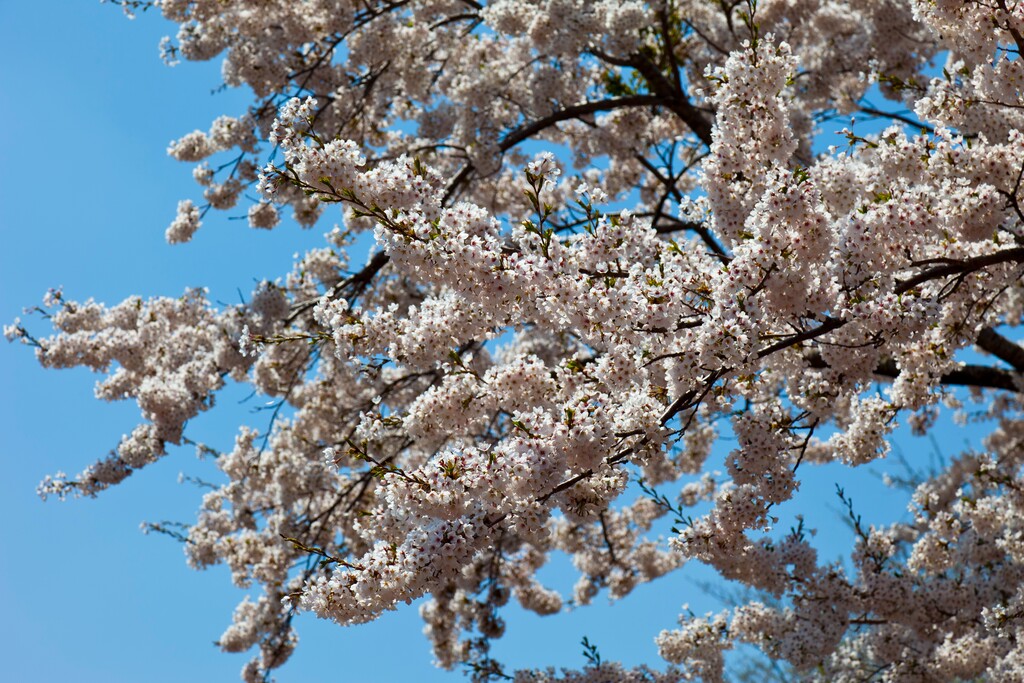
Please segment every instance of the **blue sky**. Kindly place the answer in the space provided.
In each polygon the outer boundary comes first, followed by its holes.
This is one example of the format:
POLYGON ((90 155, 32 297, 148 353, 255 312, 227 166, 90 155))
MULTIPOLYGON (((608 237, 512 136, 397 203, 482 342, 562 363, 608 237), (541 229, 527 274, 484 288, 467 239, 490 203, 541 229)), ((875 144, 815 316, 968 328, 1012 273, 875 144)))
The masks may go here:
MULTIPOLYGON (((287 225, 271 232, 249 230, 244 221, 211 214, 191 244, 171 247, 162 236, 180 198, 198 196, 187 166, 166 157, 167 143, 222 114, 243 112, 247 98, 238 91, 210 94, 219 84, 217 63, 165 67, 158 58, 158 40, 173 28, 151 12, 130 23, 115 7, 93 1, 55 0, 42 4, 8 0, 0 4, 0 140, 2 144, 0 238, 0 320, 5 324, 39 301, 49 287, 63 286, 67 297, 114 303, 132 294, 177 296, 188 286, 209 286, 212 300, 235 301, 258 280, 286 273, 294 252, 320 245, 329 221, 309 232, 287 225)), ((245 657, 220 653, 212 644, 228 624, 233 607, 246 592, 234 589, 222 568, 197 573, 187 568, 180 546, 167 538, 139 534, 140 521, 193 520, 200 493, 177 482, 178 474, 217 476, 184 448, 94 500, 43 503, 33 492, 43 476, 61 469, 73 474, 103 455, 137 423, 134 404, 102 404, 91 396, 95 378, 85 371, 43 371, 27 347, 0 345, 0 404, 5 472, 0 487, 0 648, 6 681, 92 683, 236 680, 245 657)), ((683 602, 699 613, 718 607, 697 585, 712 575, 696 565, 677 576, 643 588, 609 610, 602 595, 594 607, 546 620, 512 611, 507 636, 497 644, 495 655, 512 665, 583 666, 579 640, 586 634, 606 658, 658 664, 652 639, 661 628, 672 628, 683 602)), ((300 649, 277 677, 279 681, 334 680, 361 683, 462 680, 461 674, 435 671, 416 610, 408 608, 367 626, 345 629, 305 616, 299 620, 300 649)), ((893 520, 904 506, 899 497, 880 494, 874 477, 863 471, 851 475, 836 468, 808 469, 800 505, 809 506, 808 521, 829 533, 818 535, 826 556, 833 557, 850 537, 835 515, 834 482, 842 481, 869 521, 893 520)), ((263 425, 240 389, 228 389, 216 409, 189 424, 189 435, 221 448, 229 447, 238 424, 263 425)), ((563 589, 575 580, 562 561, 544 574, 563 589)), ((952 452, 964 442, 966 434, 950 430, 944 437, 952 452)), ((927 453, 930 444, 905 438, 904 450, 927 453)), ((23 316, 33 330, 45 335, 43 322, 23 316)))

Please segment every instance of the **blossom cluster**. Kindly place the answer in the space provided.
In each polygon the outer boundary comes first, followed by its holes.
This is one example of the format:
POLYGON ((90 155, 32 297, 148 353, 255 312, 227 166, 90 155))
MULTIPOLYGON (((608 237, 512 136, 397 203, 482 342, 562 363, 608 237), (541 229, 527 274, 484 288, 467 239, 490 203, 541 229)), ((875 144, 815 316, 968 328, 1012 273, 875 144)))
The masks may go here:
POLYGON ((226 379, 249 384, 276 404, 269 425, 241 428, 233 448, 216 459, 224 480, 206 495, 185 539, 190 565, 226 564, 237 586, 260 585, 262 594, 241 604, 219 644, 229 652, 260 648, 242 676, 262 681, 295 649, 294 615, 304 610, 349 626, 418 600, 437 661, 445 668, 467 663, 481 680, 503 675, 518 681, 721 680, 730 650, 750 644, 797 676, 828 680, 1019 680, 1024 600, 1023 349, 1013 338, 1024 314, 1024 196, 1023 3, 773 0, 739 3, 554 0, 269 3, 165 0, 157 5, 181 30, 168 49, 191 61, 223 54, 226 85, 249 85, 257 99, 243 116, 223 117, 171 144, 170 155, 194 164, 206 204, 183 200, 166 237, 188 241, 208 210, 229 210, 250 193, 249 225, 274 229, 287 207, 304 227, 324 216, 344 222, 281 279, 260 283, 247 304, 217 309, 200 293, 107 306, 52 293, 43 304, 55 334, 38 340, 18 321, 4 335, 33 345, 47 367, 85 366, 104 374, 97 396, 137 402, 142 422, 110 456, 74 478, 48 478, 42 494, 96 494, 186 441, 187 420, 211 408, 226 379), (615 600, 691 561, 701 562, 760 596, 721 613, 688 616, 656 637, 664 672, 595 660, 582 671, 529 670, 506 675, 489 651, 509 601, 546 616, 606 593, 615 600), (820 560, 809 527, 775 532, 779 512, 799 490, 804 469, 832 461, 854 468, 887 458, 890 436, 902 420, 923 431, 960 402, 954 386, 968 386, 992 428, 983 452, 966 452, 914 484, 912 519, 885 527, 854 526, 857 539, 847 566, 820 560), (871 134, 853 124, 825 152, 816 123, 841 113, 887 119, 871 134), (569 596, 544 585, 537 575, 555 552, 567 553, 580 576, 569 596), (720 473, 710 464, 719 433, 735 436, 720 473), (365 258, 349 248, 359 233, 373 234, 374 246, 365 258), (889 100, 880 109, 865 98, 873 82, 889 100), (233 149, 239 156, 215 170, 206 160, 233 149), (974 347, 989 356, 968 364, 961 352, 974 347))

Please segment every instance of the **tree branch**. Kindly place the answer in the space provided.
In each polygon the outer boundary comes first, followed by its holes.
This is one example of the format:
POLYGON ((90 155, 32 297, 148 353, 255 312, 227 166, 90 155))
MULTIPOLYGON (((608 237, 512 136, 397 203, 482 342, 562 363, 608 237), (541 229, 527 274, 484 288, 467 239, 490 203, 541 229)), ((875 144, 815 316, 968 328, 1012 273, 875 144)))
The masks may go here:
POLYGON ((1017 263, 1024 262, 1024 246, 999 251, 981 256, 960 260, 951 260, 933 268, 926 269, 906 280, 897 284, 894 293, 898 295, 905 293, 930 280, 954 275, 967 274, 981 269, 988 266, 1004 263, 1017 263))
POLYGON ((590 49, 591 53, 603 61, 613 65, 633 68, 643 76, 651 90, 664 101, 660 102, 678 116, 703 143, 710 147, 712 142, 712 122, 699 110, 693 105, 682 91, 676 88, 670 80, 662 74, 654 64, 639 55, 632 55, 627 58, 614 57, 595 49, 590 49))
POLYGON ((283 321, 286 325, 291 323, 299 316, 316 305, 323 297, 332 300, 338 297, 344 290, 348 289, 350 293, 350 298, 359 294, 367 287, 372 280, 389 261, 390 257, 384 252, 380 251, 375 254, 361 270, 331 287, 322 297, 318 297, 294 304, 289 314, 283 321))
POLYGON ((991 328, 985 328, 980 332, 976 342, 976 346, 1006 362, 1019 372, 1024 372, 1024 348, 1004 337, 991 328))
MULTIPOLYGON (((559 122, 575 119, 594 113, 628 107, 669 105, 665 98, 657 95, 645 94, 586 102, 562 108, 506 134, 498 144, 499 150, 503 153, 559 122)), ((461 184, 466 181, 475 168, 471 162, 464 165, 448 183, 442 200, 446 205, 461 184)))
MULTIPOLYGON (((941 376, 939 383, 946 386, 962 386, 1006 390, 1022 394, 1022 388, 1018 379, 1018 373, 1004 369, 972 364, 951 371, 941 376)), ((873 371, 875 375, 889 379, 894 379, 899 376, 900 371, 893 358, 882 359, 873 371)), ((830 367, 817 351, 806 355, 805 359, 811 368, 818 369, 825 369, 830 367)))
POLYGON ((562 108, 529 124, 508 133, 499 144, 499 148, 504 152, 556 123, 577 118, 594 113, 628 107, 665 105, 669 106, 668 98, 660 95, 643 94, 588 102, 562 108))

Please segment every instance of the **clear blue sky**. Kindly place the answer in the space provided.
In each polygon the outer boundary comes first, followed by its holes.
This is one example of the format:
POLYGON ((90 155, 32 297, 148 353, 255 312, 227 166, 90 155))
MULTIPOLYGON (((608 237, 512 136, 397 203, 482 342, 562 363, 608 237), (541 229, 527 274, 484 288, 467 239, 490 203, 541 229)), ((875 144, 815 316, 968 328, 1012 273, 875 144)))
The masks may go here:
MULTIPOLYGON (((50 0, 44 3, 0 1, 0 199, 0 321, 8 323, 52 287, 63 286, 68 297, 114 303, 132 294, 176 296, 189 286, 209 286, 213 300, 234 301, 257 280, 287 273, 293 253, 319 244, 328 224, 307 233, 288 225, 270 233, 247 229, 245 222, 212 214, 191 244, 171 247, 162 238, 179 198, 198 197, 188 167, 165 156, 166 143, 224 113, 241 113, 247 100, 241 92, 210 94, 219 83, 218 63, 165 67, 158 58, 157 41, 174 28, 150 12, 128 22, 117 8, 94 1, 50 0)), ((213 645, 244 592, 231 587, 226 570, 195 572, 186 567, 181 547, 167 538, 139 534, 141 521, 193 520, 200 492, 177 482, 177 474, 216 476, 184 448, 94 500, 42 503, 33 491, 43 476, 61 469, 74 474, 107 452, 137 422, 134 404, 102 404, 92 397, 93 376, 85 371, 43 371, 27 347, 0 345, 0 421, 5 437, 0 448, 5 468, 0 487, 0 649, 3 681, 96 683, 236 680, 245 657, 220 653, 213 645)), ((583 666, 579 639, 586 634, 608 659, 658 664, 652 639, 661 628, 672 628, 683 602, 699 613, 719 606, 695 584, 712 576, 700 567, 690 567, 680 576, 643 587, 623 603, 608 609, 602 596, 594 607, 546 620, 510 611, 508 635, 496 646, 496 655, 511 665, 583 666)), ((300 647, 291 662, 277 674, 278 681, 459 681, 462 674, 435 671, 416 609, 406 609, 367 626, 345 629, 305 616, 299 620, 300 647)), ((895 519, 904 503, 881 493, 868 473, 849 474, 832 468, 810 471, 801 496, 810 522, 829 532, 817 541, 832 558, 850 537, 834 515, 833 483, 842 480, 869 522, 895 519)), ((189 434, 220 448, 229 447, 238 424, 262 425, 238 389, 221 396, 217 409, 190 423, 189 434)), ((575 579, 562 565, 544 575, 565 590, 575 579)), ((45 334, 43 322, 23 316, 37 333, 45 334)), ((920 454, 931 447, 907 440, 908 447, 920 454)), ((963 435, 951 431, 952 450, 963 442, 963 435)))

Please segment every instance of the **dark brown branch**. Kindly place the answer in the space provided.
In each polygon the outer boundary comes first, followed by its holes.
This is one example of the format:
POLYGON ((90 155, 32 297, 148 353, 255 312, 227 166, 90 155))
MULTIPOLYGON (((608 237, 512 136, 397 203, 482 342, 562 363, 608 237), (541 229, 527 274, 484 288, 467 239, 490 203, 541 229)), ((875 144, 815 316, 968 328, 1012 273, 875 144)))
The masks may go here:
POLYGON ((500 150, 504 152, 558 122, 579 118, 594 113, 628 107, 669 105, 667 98, 658 95, 642 94, 638 95, 586 102, 560 109, 529 124, 508 133, 499 144, 500 150))
POLYGON ((348 290, 351 297, 360 294, 385 265, 389 262, 390 258, 384 251, 376 253, 361 270, 331 287, 323 296, 297 303, 292 306, 289 315, 283 320, 286 325, 292 322, 303 313, 316 305, 318 301, 325 297, 330 300, 337 298, 343 291, 348 290))
POLYGON ((667 3, 660 8, 659 17, 661 31, 662 45, 667 60, 672 72, 674 85, 677 91, 682 92, 683 88, 681 69, 675 54, 675 46, 671 40, 672 23, 669 16, 669 4, 667 3))
POLYGON ((676 88, 674 84, 660 72, 656 65, 639 55, 632 55, 627 58, 615 57, 591 48, 590 52, 603 61, 616 66, 633 68, 643 77, 654 94, 663 100, 659 102, 677 115, 704 144, 710 147, 712 142, 712 122, 688 100, 684 92, 676 88))
MULTIPOLYGON (((941 376, 940 383, 946 385, 999 389, 1015 392, 1021 392, 1021 387, 1017 380, 1016 373, 992 367, 977 365, 968 365, 941 376)), ((893 359, 886 359, 876 367, 874 374, 894 379, 901 373, 893 359)))
POLYGON ((878 118, 886 118, 906 124, 919 130, 923 130, 931 134, 934 133, 934 128, 927 124, 907 116, 874 108, 869 106, 860 106, 859 111, 865 114, 878 118))
MULTIPOLYGON (((501 152, 505 152, 542 131, 560 122, 575 119, 595 113, 626 107, 667 105, 663 98, 656 95, 638 95, 587 102, 560 109, 506 134, 499 143, 498 147, 501 152)), ((474 169, 472 163, 467 163, 449 180, 442 200, 444 204, 448 203, 456 191, 469 177, 474 169)))
POLYGON ((613 544, 609 536, 605 516, 605 511, 600 511, 599 518, 602 535, 608 550, 610 563, 614 565, 619 563, 615 553, 613 544))
MULTIPOLYGON (((939 383, 948 386, 962 386, 1005 390, 1020 393, 1022 389, 1018 382, 1017 373, 1003 369, 980 365, 966 365, 941 376, 939 383)), ((900 371, 893 359, 884 359, 875 367, 874 374, 887 379, 894 379, 899 376, 900 371)), ((818 352, 806 354, 805 359, 811 368, 824 369, 829 367, 818 352)))
POLYGON ((703 391, 698 394, 697 390, 691 390, 686 392, 676 399, 663 413, 659 421, 662 426, 666 425, 675 415, 682 411, 698 405, 711 390, 716 382, 731 369, 726 368, 722 368, 710 374, 704 381, 704 386, 703 391))
MULTIPOLYGON (((694 232, 715 255, 723 263, 727 263, 732 259, 711 232, 706 225, 698 222, 683 221, 666 215, 658 211, 651 226, 661 234, 685 229, 694 232), (668 227, 659 225, 660 219, 666 220, 678 227, 668 227)), ((674 182, 667 178, 648 160, 642 155, 637 154, 637 160, 676 198, 677 202, 682 203, 683 197, 676 187, 674 182)))
POLYGON ((760 359, 778 351, 818 337, 827 333, 835 330, 844 325, 847 321, 837 318, 826 318, 822 324, 812 329, 796 334, 788 336, 758 352, 757 357, 760 359))
POLYGON ((1000 335, 991 328, 985 328, 980 332, 976 342, 976 346, 1006 362, 1019 372, 1024 372, 1024 348, 1000 335))
POLYGON ((1019 247, 999 251, 981 256, 960 260, 950 261, 936 267, 923 270, 909 279, 899 283, 893 292, 898 295, 905 293, 930 280, 942 278, 947 276, 968 274, 988 266, 1006 263, 1017 263, 1024 262, 1024 247, 1019 247))
MULTIPOLYGON (((1013 39, 1017 47, 1018 53, 1021 57, 1024 57, 1024 35, 1011 24, 1008 19, 1006 25, 999 27, 1008 31, 1013 39)), ((1004 0, 998 0, 998 5, 1000 9, 1008 15, 1012 13, 1004 0)))
MULTIPOLYGON (((594 475, 595 469, 588 469, 563 481, 546 494, 536 499, 538 503, 543 503, 555 495, 570 488, 576 484, 594 475)), ((615 454, 605 459, 605 464, 612 465, 619 463, 647 443, 648 439, 645 437, 635 445, 622 450, 615 454)), ((504 514, 501 518, 492 522, 488 522, 488 526, 492 526, 505 518, 504 514)))

